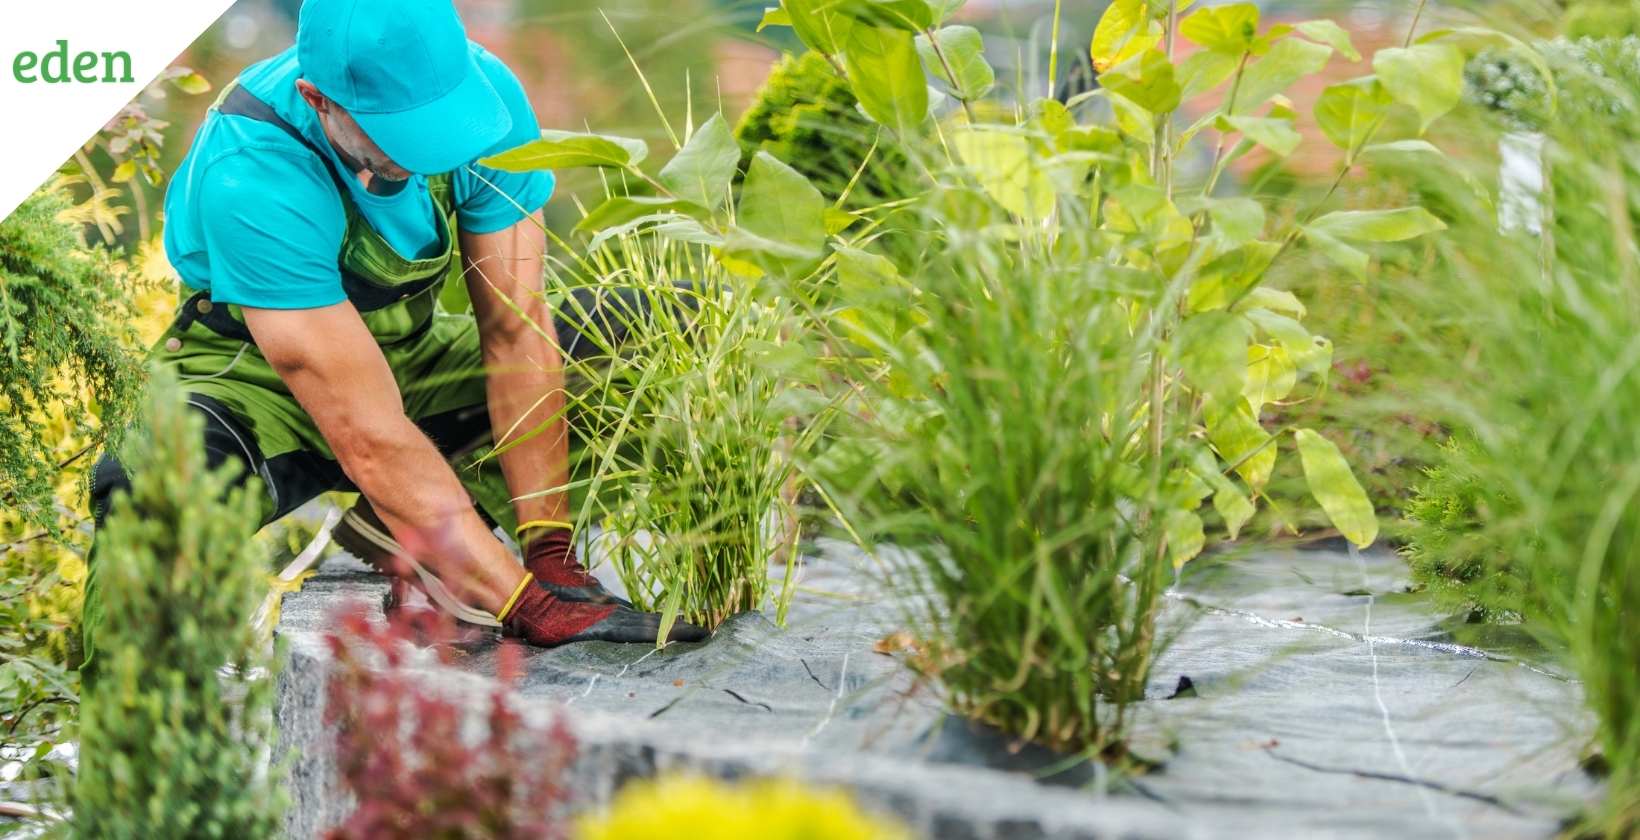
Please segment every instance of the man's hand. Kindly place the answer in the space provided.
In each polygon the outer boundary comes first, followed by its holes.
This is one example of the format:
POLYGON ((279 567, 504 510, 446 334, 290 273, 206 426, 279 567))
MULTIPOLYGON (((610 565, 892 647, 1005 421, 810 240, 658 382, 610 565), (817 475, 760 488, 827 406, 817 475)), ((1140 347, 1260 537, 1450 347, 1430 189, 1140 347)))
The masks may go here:
POLYGON ((245 321, 259 349, 315 423, 347 475, 371 503, 395 537, 443 580, 459 600, 494 614, 517 588, 523 572, 474 511, 465 489, 431 441, 406 417, 396 381, 377 343, 350 302, 304 310, 243 309, 245 321))

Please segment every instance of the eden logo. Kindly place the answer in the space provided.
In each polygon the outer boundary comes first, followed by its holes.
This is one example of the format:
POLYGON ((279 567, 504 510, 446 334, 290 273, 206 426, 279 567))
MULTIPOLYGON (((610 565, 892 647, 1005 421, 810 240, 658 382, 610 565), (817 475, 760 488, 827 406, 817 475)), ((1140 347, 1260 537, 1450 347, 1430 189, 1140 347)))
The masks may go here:
POLYGON ((128 52, 80 52, 71 56, 67 40, 57 40, 55 49, 42 54, 24 51, 16 55, 12 63, 13 78, 19 83, 28 84, 39 82, 58 84, 75 82, 87 84, 94 83, 134 83, 131 58, 128 52))

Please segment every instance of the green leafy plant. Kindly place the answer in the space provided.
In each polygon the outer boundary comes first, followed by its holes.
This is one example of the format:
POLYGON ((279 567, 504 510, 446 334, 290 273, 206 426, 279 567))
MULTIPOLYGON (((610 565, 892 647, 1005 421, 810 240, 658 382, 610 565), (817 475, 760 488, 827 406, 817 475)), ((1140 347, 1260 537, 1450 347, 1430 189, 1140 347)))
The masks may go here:
POLYGON ((281 830, 283 800, 271 762, 273 663, 250 620, 263 592, 262 559, 252 538, 257 520, 252 487, 230 490, 232 465, 209 472, 198 444, 203 430, 199 416, 187 408, 173 384, 157 382, 140 435, 133 435, 122 460, 133 479, 131 491, 118 493, 98 541, 105 609, 99 631, 98 678, 88 685, 80 711, 81 761, 72 799, 76 836, 102 838, 193 837, 273 837, 281 830))
MULTIPOLYGON (((1373 508, 1334 443, 1313 429, 1279 425, 1283 409, 1324 391, 1332 344, 1303 327, 1304 303, 1264 282, 1280 259, 1318 252, 1354 277, 1369 273, 1372 247, 1438 232, 1443 223, 1421 207, 1327 209, 1349 172, 1388 150, 1440 154, 1419 135, 1459 101, 1464 49, 1503 37, 1473 31, 1432 35, 1374 55, 1375 75, 1327 88, 1314 113, 1340 164, 1331 189, 1295 212, 1281 196, 1223 195, 1221 181, 1233 162, 1253 152, 1285 158, 1304 141, 1282 92, 1323 68, 1335 53, 1358 58, 1347 32, 1328 20, 1262 27, 1251 3, 1203 8, 1184 15, 1175 3, 1117 0, 1100 19, 1090 48, 1103 87, 1068 104, 1099 99, 1109 118, 1081 125, 1064 104, 1036 100, 1013 122, 980 123, 970 95, 986 87, 978 45, 941 27, 950 7, 899 0, 823 5, 788 1, 764 20, 791 25, 803 42, 837 68, 886 139, 934 178, 922 226, 932 233, 912 265, 872 264, 866 275, 879 290, 910 286, 910 294, 883 294, 841 320, 868 346, 874 400, 857 411, 876 444, 866 459, 899 506, 862 495, 865 519, 917 547, 921 575, 898 575, 929 603, 927 662, 964 710, 1020 735, 1064 748, 1107 750, 1121 739, 1121 703, 1137 694, 1155 651, 1153 592, 1169 561, 1179 568, 1206 546, 1208 498, 1218 527, 1233 538, 1267 495, 1283 450, 1294 451, 1310 495, 1335 527, 1357 545, 1371 543, 1379 531, 1373 508), (925 71, 965 108, 939 124, 939 146, 926 141, 933 118, 921 85, 925 71), (1195 144, 1209 149, 1207 173, 1187 181, 1173 162, 1195 144), (1212 102, 1186 127, 1177 122, 1185 101, 1212 102), (1076 339, 1060 317, 1089 323, 1076 339), (1117 707, 1103 720, 1095 696, 1117 707), (1021 346, 999 346, 994 333, 1012 336, 1021 346), (1185 39, 1199 49, 1176 60, 1185 39)), ((841 279, 852 256, 840 245, 834 254, 841 279)), ((869 229, 843 246, 871 248, 869 229)))

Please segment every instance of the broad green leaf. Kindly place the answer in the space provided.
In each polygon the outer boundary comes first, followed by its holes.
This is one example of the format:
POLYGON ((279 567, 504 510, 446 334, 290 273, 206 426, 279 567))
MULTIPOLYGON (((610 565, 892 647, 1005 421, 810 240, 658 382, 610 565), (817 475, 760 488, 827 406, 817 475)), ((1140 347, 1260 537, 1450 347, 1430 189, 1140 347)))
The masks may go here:
POLYGON ((798 275, 820 255, 827 236, 824 224, 825 198, 806 178, 768 153, 759 150, 749 167, 737 211, 737 226, 724 244, 727 252, 756 264, 769 273, 788 277, 798 275))
POLYGON ((1244 134, 1247 138, 1264 147, 1282 158, 1291 154, 1301 142, 1301 135, 1294 129, 1291 120, 1263 117, 1239 116, 1230 116, 1225 119, 1230 126, 1244 134))
POLYGON ((1174 509, 1167 512, 1164 521, 1164 528, 1168 546, 1168 555, 1175 569, 1180 569, 1191 559, 1198 555, 1205 545, 1205 538, 1203 522, 1199 515, 1193 512, 1174 509))
POLYGON ((1346 240, 1372 242, 1396 242, 1411 239, 1429 233, 1443 230, 1447 227, 1442 221, 1420 206, 1386 210, 1356 211, 1336 211, 1315 220, 1307 226, 1307 230, 1346 240))
POLYGON ((1248 287, 1257 283, 1280 250, 1280 245, 1271 242, 1254 240, 1216 257, 1201 269, 1198 278, 1190 287, 1187 298, 1188 311, 1204 311, 1224 308, 1243 294, 1248 287))
POLYGON ((212 86, 208 79, 197 72, 189 72, 171 79, 171 83, 185 94, 198 95, 211 91, 212 86))
POLYGON ((951 142, 959 157, 988 195, 1010 212, 1029 220, 1040 220, 1050 215, 1055 207, 1056 196, 1052 181, 1033 157, 1030 142, 1026 137, 1000 130, 982 129, 963 129, 952 133, 951 142))
POLYGON ((1448 44, 1426 43, 1403 48, 1382 49, 1373 56, 1374 71, 1388 93, 1397 101, 1412 107, 1420 116, 1422 130, 1426 130, 1432 122, 1456 106, 1462 97, 1464 56, 1457 48, 1448 44))
POLYGON ((1200 49, 1179 62, 1175 75, 1180 86, 1182 99, 1188 101, 1217 87, 1233 76, 1239 64, 1238 57, 1200 49))
POLYGON ((1125 60, 1123 49, 1133 37, 1148 35, 1150 20, 1145 13, 1145 0, 1113 0, 1101 16, 1090 45, 1090 51, 1096 72, 1101 73, 1125 60))
POLYGON ((1315 107, 1315 116, 1319 129, 1338 147, 1352 153, 1360 150, 1383 119, 1390 102, 1376 81, 1370 77, 1329 86, 1320 96, 1315 107))
POLYGON ((1311 229, 1305 229, 1305 236, 1308 242, 1331 261, 1347 271, 1357 280, 1365 280, 1370 257, 1364 252, 1333 236, 1311 229))
POLYGON ((1175 79, 1173 64, 1159 51, 1147 50, 1100 76, 1099 81, 1106 89, 1126 99, 1151 114, 1167 113, 1177 108, 1181 101, 1182 91, 1175 79))
POLYGON ((1313 430, 1299 428, 1295 433, 1304 474, 1311 493, 1336 528, 1355 545, 1363 547, 1370 545, 1376 538, 1379 527, 1372 504, 1336 445, 1313 430))
POLYGON ((647 145, 641 140, 629 138, 554 130, 541 130, 541 138, 503 153, 478 161, 485 166, 513 172, 563 169, 581 167, 619 168, 636 165, 647 156, 647 145))
POLYGON ((1161 503, 1166 506, 1182 510, 1192 511, 1199 507, 1202 500, 1212 493, 1212 486, 1192 471, 1183 467, 1176 467, 1170 471, 1164 480, 1161 492, 1161 503))
POLYGON ((651 234, 671 241, 716 246, 723 245, 723 236, 715 231, 708 230, 697 219, 667 211, 636 218, 623 224, 607 227, 599 231, 588 243, 588 251, 596 251, 610 240, 628 234, 641 228, 651 234))
POLYGON ((715 113, 698 128, 677 154, 659 173, 658 180, 678 197, 714 210, 725 201, 740 160, 740 147, 721 114, 715 113))
POLYGON ((857 23, 868 26, 885 27, 911 32, 923 32, 936 25, 936 9, 926 0, 833 0, 831 6, 838 14, 855 19, 857 23))
POLYGON ((1249 332, 1247 322, 1242 316, 1219 310, 1192 315, 1181 322, 1177 338, 1180 362, 1187 380, 1200 391, 1218 396, 1239 395, 1246 388, 1249 332))
POLYGON ((1352 62, 1360 61, 1361 55, 1352 44, 1349 32, 1331 19, 1318 19, 1295 24, 1294 29, 1306 38, 1326 44, 1352 62))
POLYGON ((1266 220, 1264 206, 1252 198, 1234 198, 1213 200, 1207 207, 1214 230, 1235 246, 1239 246, 1257 238, 1262 232, 1266 220))
POLYGON ((1236 311, 1244 311, 1255 308, 1260 308, 1298 318, 1304 317, 1307 309, 1291 291, 1272 289, 1264 285, 1250 290, 1235 307, 1236 311))
POLYGON ((787 20, 801 41, 810 48, 827 55, 835 55, 843 51, 849 34, 855 25, 853 19, 836 13, 830 0, 781 0, 781 5, 787 16, 787 20))
POLYGON ((1444 159, 1445 154, 1437 147, 1422 139, 1406 139, 1397 141, 1369 145, 1362 150, 1362 155, 1389 154, 1430 154, 1444 159))
POLYGON ((1293 318, 1263 309, 1249 309, 1243 314, 1262 332, 1277 342, 1297 369, 1306 372, 1318 372, 1330 365, 1332 350, 1330 342, 1325 338, 1313 335, 1303 325, 1293 318))
POLYGON ((994 70, 984 58, 982 37, 977 29, 969 26, 948 26, 934 32, 932 42, 927 35, 916 35, 916 46, 925 66, 933 75, 950 85, 952 93, 958 98, 967 101, 977 100, 989 92, 995 82, 994 70), (936 43, 944 57, 944 63, 934 49, 936 43), (954 78, 946 72, 945 62, 949 63, 954 78))
POLYGON ((834 235, 842 232, 862 218, 859 214, 828 206, 824 216, 827 235, 834 235))
POLYGON ((1205 407, 1205 421, 1209 439, 1221 458, 1228 464, 1236 465, 1235 471, 1256 491, 1262 488, 1271 476, 1278 452, 1270 436, 1259 424, 1245 398, 1238 395, 1229 401, 1207 400, 1205 407))
POLYGON ((792 19, 788 11, 783 7, 766 7, 764 13, 757 26, 755 31, 760 32, 770 26, 792 26, 792 19))
POLYGON ((1241 528, 1249 521, 1256 511, 1254 505, 1234 482, 1221 472, 1212 454, 1206 450, 1196 449, 1193 458, 1193 466, 1197 475, 1207 482, 1213 491, 1213 506, 1223 520, 1231 539, 1237 539, 1241 528))
POLYGON ((1297 369, 1286 350, 1278 345, 1254 344, 1248 347, 1247 384, 1242 393, 1256 412, 1266 404, 1286 399, 1297 383, 1297 369))
POLYGON ((929 105, 927 85, 912 33, 879 27, 855 26, 850 32, 845 62, 853 91, 868 116, 905 138, 914 134, 927 116, 929 105))
POLYGON ((642 217, 671 212, 701 220, 710 219, 710 211, 705 206, 686 200, 654 196, 617 196, 611 197, 590 212, 575 228, 576 233, 598 232, 614 226, 622 225, 642 217))
POLYGON ((1207 50, 1238 58, 1251 49, 1258 35, 1259 8, 1250 2, 1201 8, 1181 22, 1179 31, 1182 36, 1207 50))
POLYGON ((1324 68, 1332 54, 1332 47, 1295 39, 1288 39, 1279 42, 1263 57, 1249 65, 1244 73, 1233 110, 1236 115, 1250 113, 1278 94, 1284 91, 1299 79, 1315 74, 1324 68))

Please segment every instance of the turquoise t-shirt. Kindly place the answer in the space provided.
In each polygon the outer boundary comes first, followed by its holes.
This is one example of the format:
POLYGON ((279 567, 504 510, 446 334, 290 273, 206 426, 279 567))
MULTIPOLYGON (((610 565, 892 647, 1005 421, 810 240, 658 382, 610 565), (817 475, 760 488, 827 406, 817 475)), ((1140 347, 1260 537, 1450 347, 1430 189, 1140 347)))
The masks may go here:
MULTIPOLYGON (((246 68, 238 81, 325 154, 326 162, 276 126, 244 116, 209 113, 166 193, 164 242, 168 258, 188 287, 209 292, 212 301, 269 309, 301 309, 333 305, 345 299, 337 260, 346 230, 346 213, 335 181, 325 167, 346 173, 312 109, 302 100, 295 84, 301 73, 294 48, 246 68)), ((459 169, 452 177, 458 224, 463 233, 486 233, 504 230, 540 208, 554 191, 554 176, 549 172, 509 173, 474 164, 459 169)), ((343 174, 351 199, 366 221, 404 257, 417 260, 439 251, 439 227, 425 176, 413 176, 404 188, 391 195, 370 194, 352 174, 343 174)), ((486 154, 493 154, 539 138, 539 126, 521 84, 501 60, 469 42, 479 64, 512 113, 513 131, 486 154)))

